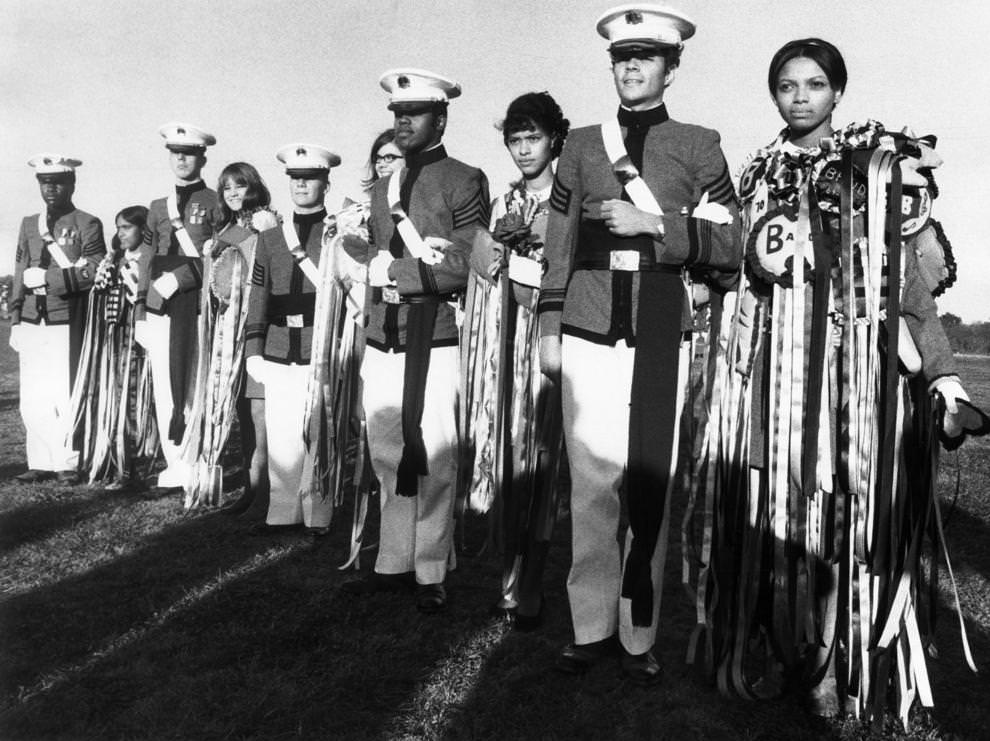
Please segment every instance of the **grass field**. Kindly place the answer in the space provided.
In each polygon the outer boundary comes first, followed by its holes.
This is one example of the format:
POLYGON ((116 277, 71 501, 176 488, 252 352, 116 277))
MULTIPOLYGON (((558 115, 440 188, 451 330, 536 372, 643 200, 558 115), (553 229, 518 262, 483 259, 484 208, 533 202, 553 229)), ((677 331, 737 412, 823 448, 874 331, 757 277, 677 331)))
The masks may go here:
MULTIPOLYGON (((911 734, 904 735, 893 716, 878 730, 848 719, 829 723, 809 717, 794 701, 747 703, 724 699, 702 671, 683 662, 693 612, 679 587, 679 543, 670 554, 659 650, 666 678, 659 688, 641 689, 623 680, 614 664, 598 667, 584 678, 565 678, 550 669, 558 648, 572 638, 565 592, 570 523, 559 524, 546 577, 547 623, 541 631, 520 635, 487 613, 496 596, 498 567, 490 558, 476 556, 485 528, 477 519, 466 522, 459 568, 449 578, 451 601, 446 615, 421 616, 406 595, 348 598, 338 588, 351 575, 337 570, 348 549, 350 512, 341 512, 330 537, 316 540, 302 536, 248 537, 245 522, 213 512, 184 514, 177 498, 154 501, 84 487, 20 486, 11 478, 24 469, 23 434, 18 413, 16 355, 7 349, 7 324, 0 329, 0 729, 1 739, 818 739, 974 739, 990 737, 990 438, 943 457, 941 492, 950 501, 958 473, 962 486, 947 526, 967 627, 981 673, 975 676, 964 666, 954 614, 940 610, 938 658, 930 662, 937 707, 915 713, 911 734)), ((963 378, 977 404, 990 409, 990 358, 962 358, 963 378)))

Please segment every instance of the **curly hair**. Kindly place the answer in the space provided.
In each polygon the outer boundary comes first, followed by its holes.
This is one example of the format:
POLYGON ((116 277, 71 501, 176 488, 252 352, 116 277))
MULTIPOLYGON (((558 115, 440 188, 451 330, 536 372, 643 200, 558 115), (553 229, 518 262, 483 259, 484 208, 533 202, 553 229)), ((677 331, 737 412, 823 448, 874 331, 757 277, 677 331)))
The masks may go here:
POLYGON ((570 123, 564 116, 560 107, 552 96, 547 91, 527 93, 516 98, 509 104, 504 120, 496 127, 503 132, 504 142, 507 146, 510 135, 522 131, 528 131, 540 128, 553 139, 552 153, 554 158, 559 156, 570 128, 570 123))

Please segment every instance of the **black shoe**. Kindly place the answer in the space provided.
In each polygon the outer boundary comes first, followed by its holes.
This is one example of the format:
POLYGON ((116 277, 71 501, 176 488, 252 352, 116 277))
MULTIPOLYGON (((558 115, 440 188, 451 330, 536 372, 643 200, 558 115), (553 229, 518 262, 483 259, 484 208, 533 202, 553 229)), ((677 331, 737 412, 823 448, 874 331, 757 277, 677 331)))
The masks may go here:
POLYGON ((444 610, 447 605, 447 597, 444 585, 441 583, 436 584, 425 584, 417 586, 416 595, 416 608, 421 612, 427 614, 433 614, 444 610))
POLYGON ((35 469, 30 469, 14 477, 18 481, 22 483, 35 483, 44 481, 55 477, 55 473, 51 471, 47 471, 35 469))
POLYGON ((569 644, 562 649, 555 662, 555 668, 564 673, 575 675, 584 673, 612 651, 614 644, 614 636, 602 640, 586 644, 569 644))
POLYGON ((330 534, 330 526, 311 526, 304 528, 307 534, 315 538, 321 538, 330 534))
POLYGON ((414 572, 409 572, 397 574, 381 574, 377 572, 371 572, 363 577, 346 582, 341 585, 341 589, 344 593, 354 596, 365 596, 376 594, 411 592, 416 586, 414 572))
POLYGON ((57 473, 57 483, 64 486, 76 486, 81 482, 81 478, 78 472, 71 470, 64 470, 57 473))
POLYGON ((639 685, 648 686, 656 684, 661 680, 662 670, 651 649, 642 654, 634 655, 624 652, 621 663, 623 675, 631 681, 639 685))

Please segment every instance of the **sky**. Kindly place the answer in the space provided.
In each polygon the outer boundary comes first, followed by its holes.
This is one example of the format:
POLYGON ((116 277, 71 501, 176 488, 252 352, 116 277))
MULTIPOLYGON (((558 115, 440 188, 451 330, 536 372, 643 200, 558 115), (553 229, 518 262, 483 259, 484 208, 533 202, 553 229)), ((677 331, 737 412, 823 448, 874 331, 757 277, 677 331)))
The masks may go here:
MULTIPOLYGON (((212 188, 223 166, 237 159, 255 164, 272 191, 276 210, 289 213, 288 181, 273 155, 284 144, 300 141, 324 145, 341 155, 329 204, 359 193, 372 138, 392 122, 378 78, 391 67, 423 67, 459 81, 465 92, 451 104, 445 144, 451 155, 485 170, 495 195, 516 175, 495 126, 513 97, 532 90, 549 90, 574 126, 596 124, 613 115, 617 104, 604 41, 595 32, 595 21, 611 4, 589 0, 482 2, 478 0, 210 0, 163 3, 158 0, 0 0, 0 153, 0 275, 12 272, 19 223, 42 206, 28 158, 46 150, 84 160, 77 174, 76 206, 102 218, 109 239, 114 214, 123 207, 165 195, 173 183, 158 126, 174 120, 198 124, 218 137, 203 176, 212 188)), ((671 3, 698 23, 697 35, 687 42, 678 74, 665 99, 672 118, 717 129, 732 172, 736 174, 750 152, 772 140, 782 125, 766 88, 766 70, 774 51, 791 39, 819 35, 842 50, 851 78, 833 120, 836 126, 873 117, 895 131, 909 125, 918 134, 936 134, 944 164, 936 173, 941 193, 933 207, 953 246, 959 269, 958 282, 937 303, 967 321, 990 321, 990 250, 985 223, 990 199, 990 5, 981 1, 863 0, 680 0, 671 3)))

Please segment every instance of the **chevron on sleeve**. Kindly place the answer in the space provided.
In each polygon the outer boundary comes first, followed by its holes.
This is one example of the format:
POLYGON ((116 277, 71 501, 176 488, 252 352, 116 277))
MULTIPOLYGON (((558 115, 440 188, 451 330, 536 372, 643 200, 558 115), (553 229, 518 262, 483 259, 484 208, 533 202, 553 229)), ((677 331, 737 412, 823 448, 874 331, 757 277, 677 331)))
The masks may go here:
POLYGON ((572 190, 564 185, 559 178, 555 178, 553 184, 549 200, 551 208, 561 213, 565 214, 568 212, 572 195, 572 190))
POLYGON ((709 195, 709 201, 718 203, 724 205, 736 204, 736 195, 729 172, 727 165, 723 157, 721 171, 717 177, 709 183, 702 186, 702 193, 707 192, 709 195))
POLYGON ((482 198, 481 190, 476 190, 472 198, 467 202, 452 212, 452 226, 455 230, 474 223, 478 223, 486 226, 488 221, 487 215, 488 207, 482 198))
POLYGON ((254 286, 265 286, 265 268, 255 260, 253 267, 251 284, 254 286))

